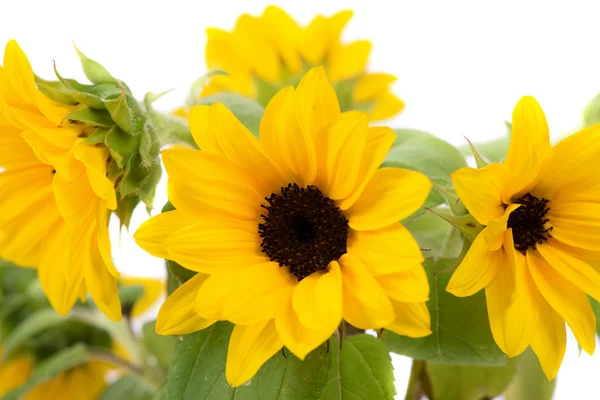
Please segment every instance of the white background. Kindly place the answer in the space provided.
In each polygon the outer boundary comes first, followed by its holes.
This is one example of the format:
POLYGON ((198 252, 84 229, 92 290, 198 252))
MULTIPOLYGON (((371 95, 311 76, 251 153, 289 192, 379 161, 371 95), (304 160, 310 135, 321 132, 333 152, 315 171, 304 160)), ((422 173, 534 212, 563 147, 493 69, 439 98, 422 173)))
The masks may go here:
MULTIPOLYGON (((465 136, 473 140, 484 140, 505 134, 503 120, 509 120, 514 105, 522 95, 529 94, 537 98, 546 112, 553 136, 573 131, 579 126, 582 108, 600 89, 600 3, 576 1, 510 1, 496 2, 474 1, 273 1, 305 24, 317 13, 330 14, 347 7, 356 11, 343 36, 348 40, 367 38, 373 42, 371 70, 395 73, 400 78, 393 90, 407 102, 406 110, 390 124, 396 127, 417 128, 431 132, 454 144, 462 144, 465 136)), ((83 78, 71 41, 75 41, 82 51, 108 68, 112 74, 124 80, 139 97, 150 91, 177 89, 156 104, 159 109, 168 110, 180 104, 186 96, 189 85, 206 71, 203 60, 206 26, 231 28, 240 13, 260 14, 269 1, 129 1, 125 0, 67 1, 20 1, 0 0, 0 44, 15 37, 27 53, 38 75, 52 79, 52 59, 63 76, 83 78)), ((600 356, 579 355, 576 341, 570 335, 566 357, 559 375, 555 398, 563 400, 599 398, 600 356)), ((145 254, 131 241, 131 234, 148 216, 138 208, 130 231, 119 234, 117 226, 111 228, 116 265, 123 273, 150 276, 164 276, 163 262, 145 254)), ((409 359, 394 357, 399 398, 403 398, 410 366, 409 359)), ((164 182, 157 195, 157 208, 166 201, 164 182)))

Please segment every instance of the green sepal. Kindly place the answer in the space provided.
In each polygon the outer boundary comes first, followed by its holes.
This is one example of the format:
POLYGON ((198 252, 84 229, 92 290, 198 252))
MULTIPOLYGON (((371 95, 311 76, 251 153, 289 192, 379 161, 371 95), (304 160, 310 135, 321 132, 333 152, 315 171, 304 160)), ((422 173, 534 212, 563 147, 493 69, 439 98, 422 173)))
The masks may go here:
POLYGON ((142 162, 142 166, 148 168, 152 167, 159 163, 160 145, 158 138, 154 129, 150 122, 146 122, 143 127, 143 130, 140 139, 139 147, 139 151, 142 162))
POLYGON ((489 164, 483 159, 483 158, 469 139, 465 137, 465 140, 467 140, 469 146, 474 157, 476 162, 477 168, 483 168, 489 164))
POLYGON ((111 116, 113 120, 122 130, 131 135, 137 136, 143 133, 146 118, 138 102, 125 89, 121 88, 119 93, 111 93, 103 98, 104 104, 111 116))
POLYGON ((35 78, 36 84, 38 88, 44 95, 52 100, 63 104, 70 105, 77 105, 79 102, 72 96, 71 92, 62 82, 58 81, 47 81, 36 75, 35 78))
POLYGON ((86 76, 92 83, 97 84, 110 83, 114 84, 118 84, 117 80, 105 69, 102 65, 95 61, 90 59, 82 53, 73 42, 76 52, 79 57, 81 62, 82 68, 86 76))
POLYGON ((447 202, 449 207, 454 215, 464 215, 468 213, 468 211, 464 205, 460 200, 454 188, 446 184, 434 182, 434 188, 438 190, 445 198, 447 202))
POLYGON ((77 110, 65 116, 64 119, 73 122, 77 122, 89 125, 95 127, 101 127, 108 128, 114 125, 109 113, 105 110, 86 107, 77 110))
POLYGON ((125 196, 119 199, 117 209, 114 211, 119 219, 121 228, 124 227, 128 229, 131 221, 132 215, 137 205, 139 204, 140 200, 139 196, 135 195, 128 195, 130 196, 125 196))
MULTIPOLYGON (((119 169, 124 169, 129 159, 135 154, 139 147, 140 138, 126 134, 119 126, 115 125, 107 132, 105 144, 107 147, 113 160, 117 163, 119 169)), ((125 192, 123 196, 128 195, 125 192)))
MULTIPOLYGON (((82 143, 93 145, 100 144, 105 144, 107 135, 110 130, 110 129, 102 127, 98 127, 86 138, 84 139, 82 143)), ((110 173, 109 176, 111 176, 110 173)))
POLYGON ((96 85, 85 85, 71 79, 65 79, 59 74, 55 64, 54 69, 55 73, 60 82, 68 89, 74 99, 87 106, 98 109, 106 109, 104 102, 104 98, 108 97, 115 94, 119 94, 123 89, 121 89, 115 84, 108 83, 96 85))
POLYGON ((461 232, 464 237, 471 242, 473 242, 480 232, 484 229, 483 225, 479 224, 471 214, 467 214, 458 216, 445 212, 439 209, 430 209, 429 211, 441 218, 445 220, 461 232))

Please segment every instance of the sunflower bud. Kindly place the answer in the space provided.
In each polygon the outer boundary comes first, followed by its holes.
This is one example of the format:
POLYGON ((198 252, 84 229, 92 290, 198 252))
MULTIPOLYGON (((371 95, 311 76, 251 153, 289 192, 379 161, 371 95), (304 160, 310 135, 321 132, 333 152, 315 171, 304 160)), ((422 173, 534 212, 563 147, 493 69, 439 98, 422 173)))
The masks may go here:
POLYGON ((123 82, 113 77, 102 65, 86 56, 76 47, 84 73, 92 84, 82 84, 74 80, 62 78, 55 66, 55 71, 58 81, 46 81, 36 76, 36 82, 40 90, 52 100, 65 104, 78 106, 77 110, 64 117, 72 123, 86 125, 83 134, 86 143, 107 147, 110 157, 108 171, 108 176, 115 184, 118 206, 116 212, 120 219, 121 225, 128 226, 134 209, 141 200, 149 210, 152 206, 155 190, 161 175, 159 156, 160 145, 150 117, 148 107, 135 99, 128 86, 123 82))

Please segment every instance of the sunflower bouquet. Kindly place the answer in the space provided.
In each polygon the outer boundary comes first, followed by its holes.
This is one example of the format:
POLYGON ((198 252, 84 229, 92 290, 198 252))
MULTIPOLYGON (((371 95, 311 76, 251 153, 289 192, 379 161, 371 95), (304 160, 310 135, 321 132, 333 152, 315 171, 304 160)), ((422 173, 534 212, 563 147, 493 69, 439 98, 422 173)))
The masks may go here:
POLYGON ((23 50, 13 40, 7 44, 0 74, 0 255, 6 261, 0 269, 0 399, 38 399, 52 394, 62 399, 317 399, 391 399, 397 395, 391 353, 413 358, 406 400, 481 400, 504 394, 506 399, 550 399, 567 344, 567 324, 585 353, 594 353, 600 296, 600 131, 597 99, 586 109, 586 128, 552 145, 545 115, 535 98, 525 95, 515 107, 507 136, 492 143, 475 143, 459 149, 424 131, 390 128, 380 122, 400 114, 405 104, 390 90, 395 76, 369 70, 370 41, 345 42, 340 37, 353 12, 316 17, 303 27, 279 7, 268 6, 260 16, 241 15, 231 31, 208 28, 205 59, 208 73, 193 84, 187 101, 169 114, 155 110, 152 103, 162 95, 149 94, 139 101, 126 83, 75 48, 89 83, 63 77, 55 66, 55 79, 47 80, 35 75, 23 50), (135 208, 142 202, 151 216, 134 232, 136 244, 151 255, 166 260, 167 282, 122 277, 112 258, 109 219, 128 228, 135 208), (168 203, 157 205, 153 202, 164 165, 168 203), (165 294, 156 318, 142 324, 138 318, 165 294))

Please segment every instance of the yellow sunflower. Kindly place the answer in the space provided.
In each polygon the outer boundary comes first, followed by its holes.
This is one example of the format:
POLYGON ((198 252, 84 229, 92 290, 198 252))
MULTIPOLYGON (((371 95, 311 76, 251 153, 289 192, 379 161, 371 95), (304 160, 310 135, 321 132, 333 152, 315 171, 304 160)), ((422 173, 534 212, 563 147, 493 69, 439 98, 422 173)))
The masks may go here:
POLYGON ((109 212, 116 208, 116 197, 113 182, 107 178, 107 160, 109 156, 106 148, 81 143, 86 134, 84 126, 65 121, 64 117, 78 108, 55 103, 37 89, 33 72, 26 56, 15 41, 10 41, 6 47, 3 65, 0 69, 0 187, 2 194, 0 201, 0 256, 19 265, 37 267, 41 284, 52 305, 59 313, 64 314, 70 310, 79 295, 83 299, 88 291, 100 309, 114 321, 121 317, 116 278, 118 274, 111 260, 110 242, 107 228, 109 212))
POLYGON ((127 277, 121 276, 118 280, 120 284, 127 286, 141 286, 143 289, 143 295, 135 301, 131 311, 131 317, 138 317, 150 309, 158 300, 165 291, 165 285, 163 281, 151 278, 137 277, 127 277))
POLYGON ((511 141, 507 156, 502 164, 494 163, 479 169, 464 168, 451 175, 458 195, 469 211, 485 228, 476 238, 468 253, 451 278, 447 290, 457 296, 469 296, 485 288, 490 325, 496 343, 510 358, 520 354, 529 346, 535 351, 549 380, 554 378, 561 364, 565 350, 565 321, 570 327, 582 348, 591 355, 594 351, 596 322, 587 294, 600 301, 600 269, 590 265, 589 260, 596 257, 600 248, 600 170, 597 166, 600 155, 600 124, 584 129, 551 147, 546 119, 538 103, 531 97, 523 97, 514 109, 511 141))
POLYGON ((245 14, 239 17, 233 30, 229 32, 215 28, 207 29, 206 60, 209 70, 223 70, 226 74, 212 76, 200 95, 205 96, 221 92, 232 92, 257 100, 265 105, 278 90, 286 86, 297 84, 304 73, 313 66, 323 65, 329 78, 344 101, 341 105, 342 111, 353 110, 366 111, 370 120, 380 120, 393 117, 404 108, 403 102, 390 91, 390 85, 396 80, 395 76, 385 73, 367 73, 367 66, 371 48, 371 41, 361 40, 345 44, 340 37, 345 26, 352 16, 352 11, 342 11, 330 17, 317 15, 306 27, 302 27, 283 10, 275 6, 268 6, 260 17, 245 14))
POLYGON ((280 91, 267 106, 261 124, 259 141, 221 103, 191 108, 190 125, 195 140, 202 151, 180 148, 164 150, 163 159, 169 176, 168 195, 176 210, 151 218, 135 234, 136 242, 153 255, 173 260, 198 274, 179 288, 167 299, 158 316, 157 331, 163 334, 183 334, 203 329, 217 320, 227 320, 236 324, 229 343, 226 376, 231 385, 236 386, 248 381, 268 359, 284 346, 301 359, 331 336, 343 320, 360 329, 386 328, 403 335, 421 337, 430 334, 430 317, 425 303, 430 295, 419 246, 399 221, 409 216, 423 204, 431 188, 429 179, 421 173, 397 168, 379 168, 396 137, 388 127, 368 127, 367 114, 355 111, 341 113, 334 89, 328 81, 323 67, 310 70, 296 88, 288 87, 280 91))

